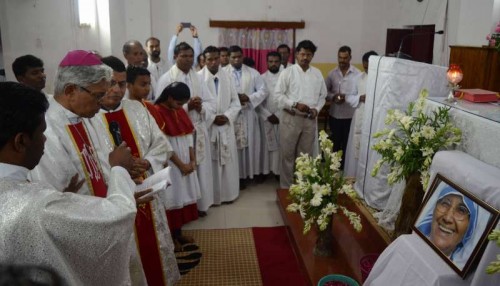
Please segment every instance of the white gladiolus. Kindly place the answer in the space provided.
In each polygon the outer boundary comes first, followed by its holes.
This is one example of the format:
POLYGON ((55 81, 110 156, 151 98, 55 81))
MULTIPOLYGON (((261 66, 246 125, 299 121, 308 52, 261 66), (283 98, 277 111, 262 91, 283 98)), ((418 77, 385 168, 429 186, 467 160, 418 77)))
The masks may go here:
MULTIPOLYGON (((345 193, 349 195, 355 193, 351 186, 344 183, 344 179, 340 170, 341 162, 341 152, 333 152, 333 145, 326 132, 321 131, 319 135, 321 154, 313 158, 306 154, 302 154, 296 159, 295 172, 296 182, 290 186, 289 193, 292 203, 287 206, 287 211, 292 212, 298 212, 304 221, 304 233, 308 232, 314 223, 321 230, 326 229, 331 220, 331 216, 337 212, 339 206, 336 204, 338 193, 345 193)), ((350 219, 356 220, 356 214, 352 214, 350 219)))
POLYGON ((322 201, 322 198, 320 193, 319 195, 315 195, 311 200, 311 202, 310 202, 312 206, 320 206, 322 201))
POLYGON ((451 123, 451 117, 449 113, 449 107, 440 107, 432 112, 424 111, 426 99, 428 96, 428 90, 422 90, 418 99, 413 103, 409 104, 405 113, 397 109, 389 110, 385 119, 386 128, 372 135, 378 140, 371 148, 381 155, 381 159, 376 162, 371 172, 372 176, 377 175, 381 168, 382 164, 388 164, 390 167, 390 172, 387 176, 388 183, 392 184, 403 179, 408 175, 415 172, 419 172, 426 175, 422 175, 422 183, 428 184, 428 172, 434 155, 436 151, 455 145, 461 141, 461 131, 451 123))
POLYGON ((424 138, 427 139, 432 139, 435 135, 436 133, 433 127, 429 126, 423 126, 422 129, 421 133, 424 138))
POLYGON ((321 192, 321 186, 317 183, 315 183, 311 185, 313 194, 317 194, 321 192))
POLYGON ((413 118, 410 116, 403 116, 400 120, 400 122, 403 126, 405 129, 409 129, 412 122, 413 122, 413 118))

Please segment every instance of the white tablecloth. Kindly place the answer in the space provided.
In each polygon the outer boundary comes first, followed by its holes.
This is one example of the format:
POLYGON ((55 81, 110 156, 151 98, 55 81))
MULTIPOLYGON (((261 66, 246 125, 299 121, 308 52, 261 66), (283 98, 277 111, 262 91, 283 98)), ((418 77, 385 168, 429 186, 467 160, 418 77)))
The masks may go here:
MULTIPOLYGON (((500 254, 500 248, 493 242, 488 242, 487 246, 483 255, 480 259, 476 270, 472 270, 464 280, 453 271, 431 248, 417 234, 400 236, 381 254, 364 285, 434 285, 438 286, 472 285, 476 286, 495 285, 500 285, 500 274, 490 275, 485 273, 486 266, 500 254)), ((465 153, 458 151, 443 151, 437 153, 431 166, 431 181, 438 172, 498 210, 500 206, 500 169, 480 161, 465 153)), ((500 230, 500 224, 495 227, 500 230)))
POLYGON ((366 93, 367 93, 361 137, 360 151, 356 176, 355 190, 369 205, 378 209, 384 209, 388 203, 389 195, 395 190, 402 190, 402 184, 387 186, 386 176, 389 171, 385 168, 381 168, 379 173, 375 178, 370 175, 373 165, 381 156, 370 148, 376 143, 372 137, 374 133, 385 128, 384 120, 389 109, 397 109, 406 110, 409 103, 417 99, 422 89, 427 89, 430 96, 444 97, 448 94, 446 74, 446 68, 444 67, 394 58, 372 56, 370 59, 366 93))
POLYGON ((450 114, 455 125, 462 130, 462 142, 456 148, 486 163, 500 168, 500 106, 487 103, 473 103, 461 100, 454 104, 446 103, 443 98, 429 98, 426 102, 428 111, 436 110, 439 106, 451 106, 450 114))

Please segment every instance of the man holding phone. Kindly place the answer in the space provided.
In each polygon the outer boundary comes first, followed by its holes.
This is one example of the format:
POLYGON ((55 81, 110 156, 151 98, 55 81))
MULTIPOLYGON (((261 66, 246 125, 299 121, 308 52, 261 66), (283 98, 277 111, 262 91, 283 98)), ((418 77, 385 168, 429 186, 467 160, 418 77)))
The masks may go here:
POLYGON ((199 40, 197 28, 189 22, 181 22, 176 27, 176 33, 172 37, 170 41, 168 51, 167 60, 171 66, 175 66, 174 51, 175 47, 176 47, 179 34, 185 29, 189 29, 193 38, 193 43, 194 57, 193 68, 197 66, 197 61, 198 55, 202 54, 202 45, 200 40, 199 40))

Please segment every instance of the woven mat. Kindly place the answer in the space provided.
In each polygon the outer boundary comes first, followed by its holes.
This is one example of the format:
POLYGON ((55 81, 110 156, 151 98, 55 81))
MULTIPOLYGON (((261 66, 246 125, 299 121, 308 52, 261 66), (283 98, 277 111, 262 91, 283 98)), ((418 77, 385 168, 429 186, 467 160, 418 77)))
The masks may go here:
POLYGON ((200 264, 187 274, 183 276, 177 285, 184 286, 239 286, 262 285, 261 276, 251 227, 241 229, 192 230, 186 230, 182 233, 193 237, 203 254, 200 264))

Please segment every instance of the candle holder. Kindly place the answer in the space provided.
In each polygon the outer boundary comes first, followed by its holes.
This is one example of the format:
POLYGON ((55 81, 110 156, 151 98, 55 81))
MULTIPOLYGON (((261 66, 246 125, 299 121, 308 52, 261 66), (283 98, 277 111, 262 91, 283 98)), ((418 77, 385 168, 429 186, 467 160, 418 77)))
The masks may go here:
POLYGON ((455 98, 455 91, 461 87, 457 84, 463 79, 463 73, 459 65, 455 64, 451 64, 447 72, 447 78, 449 83, 450 91, 449 95, 448 96, 447 101, 451 103, 456 103, 457 101, 455 98))

